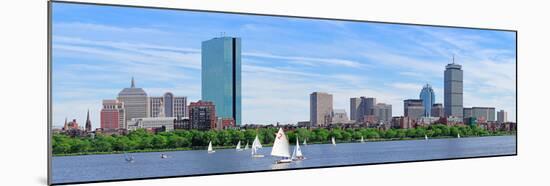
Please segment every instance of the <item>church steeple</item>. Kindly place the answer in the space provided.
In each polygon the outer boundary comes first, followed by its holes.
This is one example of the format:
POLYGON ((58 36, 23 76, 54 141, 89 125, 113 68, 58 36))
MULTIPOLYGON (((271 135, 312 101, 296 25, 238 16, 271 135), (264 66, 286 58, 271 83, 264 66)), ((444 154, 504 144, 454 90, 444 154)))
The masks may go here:
POLYGON ((134 78, 132 75, 131 84, 131 88, 135 88, 134 78))
POLYGON ((67 116, 65 119, 63 130, 68 130, 68 126, 67 123, 68 125, 67 120, 67 116))
POLYGON ((85 125, 86 131, 90 132, 92 127, 91 124, 89 110, 89 108, 87 112, 87 117, 85 125))

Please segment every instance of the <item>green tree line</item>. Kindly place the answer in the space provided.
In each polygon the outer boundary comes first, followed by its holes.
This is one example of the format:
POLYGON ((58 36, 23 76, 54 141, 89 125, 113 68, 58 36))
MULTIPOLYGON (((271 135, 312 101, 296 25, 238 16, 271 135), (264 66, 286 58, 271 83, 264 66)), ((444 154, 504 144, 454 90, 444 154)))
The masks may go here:
MULTIPOLYGON (((263 145, 270 146, 273 142, 278 128, 260 128, 258 129, 236 130, 237 129, 200 131, 196 130, 179 130, 154 134, 141 129, 131 132, 127 135, 103 135, 99 134, 94 137, 72 137, 62 134, 53 134, 52 147, 54 155, 87 154, 150 151, 203 149, 211 141, 216 148, 225 148, 234 147, 240 140, 243 146, 247 143, 251 144, 257 134, 263 145)), ((459 133, 462 137, 475 136, 504 135, 511 133, 502 131, 491 132, 476 126, 448 126, 439 124, 426 127, 420 127, 408 129, 396 129, 382 130, 370 128, 348 129, 326 129, 322 128, 312 129, 301 128, 285 132, 292 145, 298 136, 300 142, 307 138, 307 143, 328 143, 332 136, 338 141, 343 142, 358 141, 362 136, 366 140, 393 140, 422 138, 425 136, 437 138, 450 137, 456 137, 459 133)))

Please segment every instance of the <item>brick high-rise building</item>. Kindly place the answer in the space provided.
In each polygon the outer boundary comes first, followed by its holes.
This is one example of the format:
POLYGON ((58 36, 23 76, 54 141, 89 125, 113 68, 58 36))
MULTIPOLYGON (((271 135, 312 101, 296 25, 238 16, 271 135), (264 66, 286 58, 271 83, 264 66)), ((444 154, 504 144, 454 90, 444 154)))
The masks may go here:
POLYGON ((192 129, 205 130, 215 129, 217 120, 216 113, 216 109, 214 103, 209 101, 200 101, 196 102, 191 102, 188 108, 189 108, 189 115, 190 125, 192 129))
POLYGON ((124 124, 126 120, 125 118, 125 114, 124 103, 120 101, 116 100, 103 100, 103 107, 100 113, 100 127, 104 129, 115 129, 124 128, 124 124))

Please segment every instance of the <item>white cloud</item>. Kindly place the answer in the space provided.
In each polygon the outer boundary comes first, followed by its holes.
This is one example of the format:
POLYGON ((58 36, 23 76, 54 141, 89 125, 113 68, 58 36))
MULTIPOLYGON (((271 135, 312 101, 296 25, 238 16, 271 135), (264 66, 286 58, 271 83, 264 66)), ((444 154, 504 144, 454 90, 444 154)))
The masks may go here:
POLYGON ((253 52, 246 52, 242 54, 245 56, 256 57, 269 58, 286 60, 288 62, 307 63, 305 64, 312 65, 329 65, 336 66, 351 67, 355 68, 360 67, 366 67, 366 65, 359 62, 350 60, 334 58, 316 58, 312 57, 294 56, 288 56, 276 55, 267 53, 253 52))

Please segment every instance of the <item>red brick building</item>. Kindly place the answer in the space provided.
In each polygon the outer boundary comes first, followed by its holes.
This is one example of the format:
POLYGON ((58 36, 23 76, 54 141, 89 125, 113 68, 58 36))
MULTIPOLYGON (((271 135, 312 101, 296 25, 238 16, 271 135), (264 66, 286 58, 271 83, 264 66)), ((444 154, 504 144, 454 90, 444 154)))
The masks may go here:
POLYGON ((213 102, 207 101, 199 101, 197 102, 191 102, 188 109, 189 111, 189 115, 190 125, 192 129, 205 130, 215 129, 216 127, 216 119, 217 121, 215 106, 213 102))
POLYGON ((125 120, 124 113, 124 106, 122 102, 115 100, 103 100, 103 107, 100 114, 100 127, 103 129, 114 129, 125 128, 124 125, 125 120))

